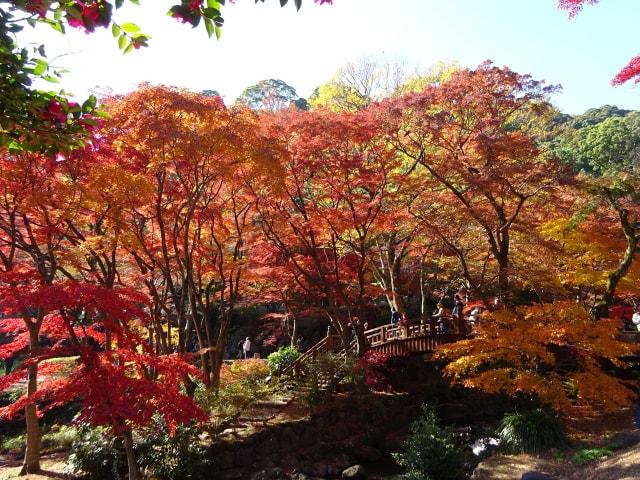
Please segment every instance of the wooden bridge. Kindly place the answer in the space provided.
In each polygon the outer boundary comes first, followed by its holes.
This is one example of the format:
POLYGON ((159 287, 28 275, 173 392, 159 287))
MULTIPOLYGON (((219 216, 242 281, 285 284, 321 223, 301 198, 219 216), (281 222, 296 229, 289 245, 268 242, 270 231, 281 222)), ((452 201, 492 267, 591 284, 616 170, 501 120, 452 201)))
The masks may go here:
MULTIPOLYGON (((386 324, 366 331, 364 333, 367 350, 372 350, 392 355, 400 355, 431 352, 441 345, 469 338, 468 334, 460 333, 449 333, 441 334, 430 331, 430 325, 426 324, 412 325, 407 326, 386 324)), ((328 332, 326 336, 283 370, 282 374, 298 373, 305 363, 323 353, 330 352, 336 353, 344 357, 349 353, 355 353, 357 345, 355 339, 349 344, 349 352, 343 348, 340 336, 328 332)))

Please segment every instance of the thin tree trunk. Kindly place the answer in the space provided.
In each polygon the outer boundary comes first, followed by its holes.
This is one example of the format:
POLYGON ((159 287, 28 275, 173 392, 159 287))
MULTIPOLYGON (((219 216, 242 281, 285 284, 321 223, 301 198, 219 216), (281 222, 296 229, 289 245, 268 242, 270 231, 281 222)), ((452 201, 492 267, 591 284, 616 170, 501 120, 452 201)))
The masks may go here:
POLYGON ((619 283, 628 272, 633 262, 638 245, 639 238, 636 236, 634 227, 628 219, 628 212, 625 208, 618 210, 620 221, 627 242, 627 246, 622 258, 617 268, 609 275, 605 292, 603 298, 599 303, 595 305, 592 314, 595 319, 604 318, 608 316, 610 307, 614 300, 616 290, 619 283))
MULTIPOLYGON (((37 415, 37 411, 35 403, 30 403, 25 408, 25 416, 27 431, 26 448, 23 465, 19 475, 25 475, 29 473, 36 473, 40 471, 40 462, 41 432, 37 415)), ((35 362, 27 367, 27 393, 29 396, 34 395, 37 391, 37 378, 38 366, 35 362)), ((39 317, 37 323, 32 323, 30 319, 26 320, 28 326, 30 338, 30 353, 35 354, 38 348, 38 337, 41 320, 39 317)))
POLYGON ((139 475, 136 462, 135 455, 133 447, 133 442, 131 430, 123 434, 123 440, 127 461, 128 466, 129 480, 139 480, 139 475))

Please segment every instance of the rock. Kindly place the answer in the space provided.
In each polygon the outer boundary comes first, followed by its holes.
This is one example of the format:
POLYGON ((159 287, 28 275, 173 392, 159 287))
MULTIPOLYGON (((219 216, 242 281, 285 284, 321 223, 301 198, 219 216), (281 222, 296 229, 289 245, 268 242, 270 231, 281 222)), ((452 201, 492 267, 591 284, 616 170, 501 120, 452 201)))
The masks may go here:
POLYGON ((327 464, 323 462, 316 462, 311 465, 311 468, 309 472, 309 473, 314 476, 321 477, 325 477, 327 474, 327 464))
POLYGON ((322 480, 321 478, 317 477, 310 476, 302 473, 295 473, 290 476, 290 480, 322 480))
POLYGON ((628 448, 637 445, 640 441, 640 430, 629 432, 622 432, 617 434, 612 438, 610 443, 614 445, 618 448, 628 448))
POLYGON ((366 480, 367 474, 365 468, 361 465, 354 465, 342 471, 341 478, 344 480, 366 480))
POLYGON ((244 472, 243 474, 242 470, 237 469, 233 469, 235 470, 230 470, 226 471, 223 475, 223 479, 226 480, 237 480, 245 477, 244 472))
POLYGON ((540 472, 532 471, 533 472, 528 472, 523 474, 521 478, 521 480, 553 480, 557 478, 554 476, 540 472))
POLYGON ((368 462, 375 462, 379 460, 382 456, 382 454, 377 448, 365 445, 359 445, 353 449, 353 454, 358 461, 367 463, 368 462))
POLYGON ((399 434, 396 432, 392 432, 384 437, 379 443, 378 446, 383 452, 388 453, 397 452, 401 450, 402 445, 402 441, 399 434))
POLYGON ((345 454, 340 454, 330 459, 327 463, 327 474, 330 476, 338 476, 348 467, 353 463, 351 458, 345 454))

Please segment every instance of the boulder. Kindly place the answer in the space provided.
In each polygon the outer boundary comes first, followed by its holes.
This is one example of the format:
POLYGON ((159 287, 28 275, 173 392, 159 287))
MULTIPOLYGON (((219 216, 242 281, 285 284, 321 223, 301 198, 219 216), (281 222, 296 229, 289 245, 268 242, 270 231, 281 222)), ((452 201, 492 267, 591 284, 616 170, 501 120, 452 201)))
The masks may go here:
POLYGON ((375 462, 381 459, 382 453, 377 448, 365 445, 358 445, 353 450, 353 454, 358 461, 366 463, 375 462))
POLYGON ((361 465, 354 465, 342 471, 341 478, 344 480, 366 480, 367 474, 365 468, 361 465))
POLYGON ((533 471, 525 473, 521 476, 521 480, 555 480, 557 477, 544 473, 533 471))

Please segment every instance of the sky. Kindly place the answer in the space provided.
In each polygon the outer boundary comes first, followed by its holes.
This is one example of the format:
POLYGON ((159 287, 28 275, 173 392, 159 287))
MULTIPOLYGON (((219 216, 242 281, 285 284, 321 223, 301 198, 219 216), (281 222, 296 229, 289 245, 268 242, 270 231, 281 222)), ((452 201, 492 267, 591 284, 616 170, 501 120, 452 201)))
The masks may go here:
POLYGON ((281 79, 295 88, 300 96, 308 97, 316 86, 330 79, 343 63, 365 57, 403 62, 408 70, 426 70, 438 61, 455 62, 472 68, 487 60, 563 87, 562 92, 554 95, 552 101, 564 112, 577 115, 589 108, 607 104, 629 109, 640 109, 640 86, 611 87, 610 80, 633 57, 640 54, 640 39, 636 33, 640 21, 640 0, 603 0, 595 6, 587 6, 574 20, 557 8, 557 0, 334 0, 334 5, 316 5, 310 0, 303 0, 302 9, 297 13, 292 1, 282 9, 277 0, 266 0, 265 4, 254 4, 254 0, 240 0, 223 8, 224 26, 221 40, 208 39, 204 28, 193 29, 167 16, 166 12, 174 0, 142 0, 140 6, 128 5, 117 11, 114 18, 118 23, 133 22, 152 37, 149 47, 122 56, 110 31, 102 28, 91 36, 71 28, 65 36, 42 26, 22 34, 20 41, 45 43, 53 65, 68 69, 59 86, 81 98, 97 87, 119 93, 130 91, 143 82, 178 86, 197 91, 208 89, 219 91, 227 104, 232 103, 245 87, 267 78, 281 79))

